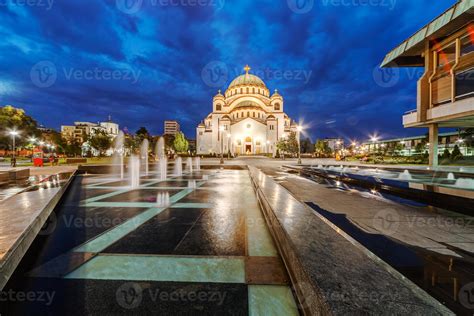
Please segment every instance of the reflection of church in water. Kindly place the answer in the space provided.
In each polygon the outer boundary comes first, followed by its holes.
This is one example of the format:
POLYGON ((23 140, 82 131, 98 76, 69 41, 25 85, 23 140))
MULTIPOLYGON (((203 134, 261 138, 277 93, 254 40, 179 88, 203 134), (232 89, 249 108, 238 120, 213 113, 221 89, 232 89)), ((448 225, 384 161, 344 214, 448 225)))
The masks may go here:
POLYGON ((258 77, 249 73, 250 67, 244 67, 246 73, 234 79, 223 95, 219 92, 213 99, 213 110, 197 128, 197 141, 196 145, 198 154, 221 153, 221 145, 224 153, 230 152, 237 155, 270 153, 276 154, 276 143, 291 132, 297 132, 297 124, 284 113, 284 99, 276 90, 271 97, 269 91, 264 82, 258 77))

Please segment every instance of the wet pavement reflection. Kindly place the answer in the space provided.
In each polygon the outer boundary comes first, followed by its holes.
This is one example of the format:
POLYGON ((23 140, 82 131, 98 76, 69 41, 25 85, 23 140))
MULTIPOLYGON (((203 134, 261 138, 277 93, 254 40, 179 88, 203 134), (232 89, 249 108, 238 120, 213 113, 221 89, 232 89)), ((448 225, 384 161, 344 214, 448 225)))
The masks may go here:
POLYGON ((44 293, 45 300, 18 301, 14 296, 1 304, 0 313, 11 314, 47 313, 75 315, 90 314, 144 313, 173 314, 228 314, 243 315, 261 313, 276 315, 297 315, 298 311, 289 284, 289 278, 266 225, 246 170, 205 170, 160 181, 154 173, 141 177, 139 188, 130 188, 126 182, 109 175, 79 175, 73 181, 68 191, 36 239, 5 288, 5 293, 44 293), (169 204, 161 205, 163 193, 169 195, 169 204))

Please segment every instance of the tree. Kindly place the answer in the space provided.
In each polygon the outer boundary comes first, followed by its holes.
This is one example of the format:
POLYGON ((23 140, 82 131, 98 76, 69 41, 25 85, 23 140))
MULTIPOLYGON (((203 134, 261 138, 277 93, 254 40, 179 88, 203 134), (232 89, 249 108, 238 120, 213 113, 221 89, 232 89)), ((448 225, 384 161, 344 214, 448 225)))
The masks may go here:
POLYGON ((287 151, 291 154, 297 154, 299 149, 298 143, 297 134, 296 132, 291 132, 288 137, 287 140, 287 151))
POLYGON ((278 150, 282 153, 288 153, 293 155, 298 153, 298 143, 297 136, 296 132, 291 132, 288 136, 288 137, 279 141, 276 146, 278 150))
POLYGON ((182 132, 178 132, 175 137, 175 138, 173 142, 173 147, 175 151, 179 153, 183 153, 187 152, 189 145, 189 144, 184 135, 182 132))
POLYGON ((12 145, 11 136, 8 135, 8 130, 15 129, 19 131, 20 133, 19 137, 16 137, 16 146, 20 147, 26 145, 29 137, 40 137, 40 132, 37 127, 38 125, 36 121, 30 116, 26 114, 24 110, 8 105, 0 108, 0 148, 8 149, 12 145))
POLYGON ((140 139, 140 143, 145 139, 151 139, 151 137, 148 131, 145 127, 141 127, 135 132, 136 136, 140 139))
POLYGON ((105 150, 106 151, 111 148, 112 143, 112 139, 103 131, 97 131, 97 132, 93 134, 89 137, 88 142, 90 146, 98 151, 101 156, 105 154, 105 150))
POLYGON ((315 147, 315 152, 318 157, 326 156, 330 156, 332 153, 332 151, 327 142, 323 140, 318 139, 316 142, 315 147))
POLYGON ((312 143, 310 139, 308 138, 306 138, 301 141, 301 152, 304 153, 311 153, 313 148, 314 148, 312 143))
POLYGON ((455 146, 451 154, 451 159, 455 161, 457 160, 461 160, 463 157, 463 156, 460 150, 458 145, 455 145, 455 146))

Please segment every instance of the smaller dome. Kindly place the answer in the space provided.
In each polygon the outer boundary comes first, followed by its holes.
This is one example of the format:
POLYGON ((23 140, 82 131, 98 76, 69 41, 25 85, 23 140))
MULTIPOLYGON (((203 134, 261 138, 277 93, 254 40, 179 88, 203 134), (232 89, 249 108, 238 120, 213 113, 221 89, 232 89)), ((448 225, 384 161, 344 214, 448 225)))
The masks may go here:
POLYGON ((224 98, 224 95, 222 95, 221 90, 218 90, 218 93, 216 94, 214 98, 224 98))
POLYGON ((281 98, 281 95, 279 94, 277 89, 276 88, 274 92, 271 97, 272 98, 276 98, 277 97, 281 98))

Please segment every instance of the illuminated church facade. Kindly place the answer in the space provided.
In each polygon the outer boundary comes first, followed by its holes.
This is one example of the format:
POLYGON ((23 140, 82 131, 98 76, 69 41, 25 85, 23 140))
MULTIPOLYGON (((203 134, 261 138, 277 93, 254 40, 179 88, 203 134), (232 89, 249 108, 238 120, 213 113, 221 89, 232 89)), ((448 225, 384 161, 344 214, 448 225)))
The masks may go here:
POLYGON ((221 154, 221 149, 224 154, 231 153, 235 155, 247 155, 270 154, 275 155, 277 142, 286 137, 291 132, 298 132, 296 122, 292 121, 284 112, 284 100, 277 90, 271 95, 269 90, 262 79, 249 73, 250 67, 246 65, 244 74, 237 77, 231 83, 223 95, 220 90, 213 98, 213 111, 197 126, 196 149, 198 154, 221 154))

